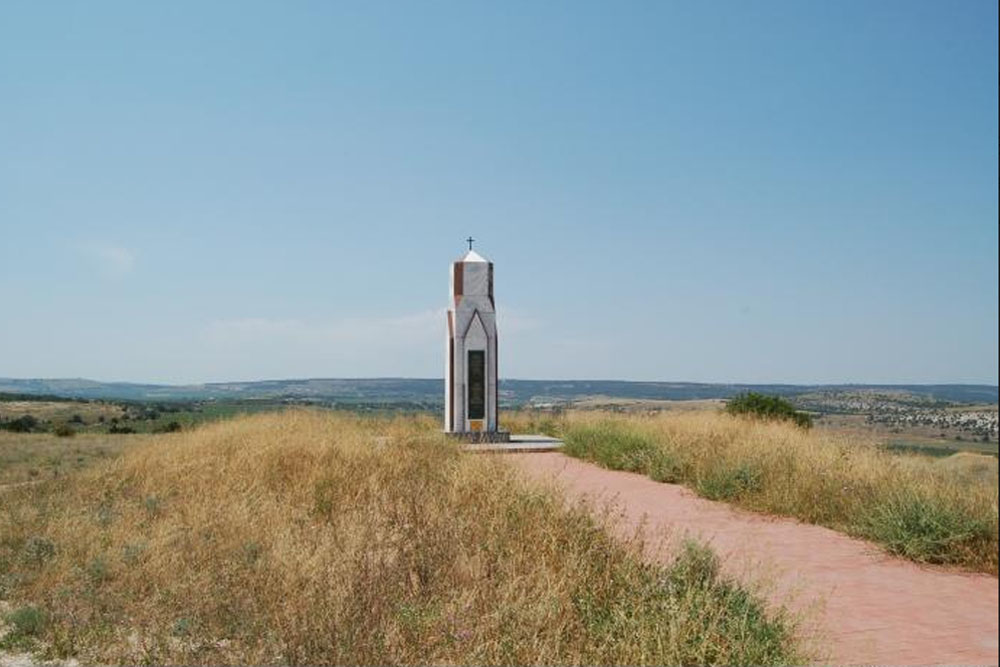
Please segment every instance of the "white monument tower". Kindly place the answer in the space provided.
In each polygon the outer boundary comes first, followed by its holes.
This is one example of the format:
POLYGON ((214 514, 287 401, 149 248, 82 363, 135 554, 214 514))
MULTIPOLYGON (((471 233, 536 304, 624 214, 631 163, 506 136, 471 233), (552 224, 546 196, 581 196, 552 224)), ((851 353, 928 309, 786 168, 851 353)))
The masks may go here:
POLYGON ((467 435, 471 439, 486 441, 503 441, 508 434, 498 430, 498 389, 497 334, 493 284, 493 264, 471 249, 474 239, 469 237, 469 253, 452 264, 450 279, 450 301, 447 316, 447 336, 445 388, 445 432, 467 435))

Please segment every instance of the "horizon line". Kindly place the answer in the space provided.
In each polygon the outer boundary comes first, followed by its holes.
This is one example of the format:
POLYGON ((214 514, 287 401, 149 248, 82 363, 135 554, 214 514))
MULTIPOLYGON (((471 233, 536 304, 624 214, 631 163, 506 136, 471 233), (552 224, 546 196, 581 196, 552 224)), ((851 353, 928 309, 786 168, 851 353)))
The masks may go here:
MULTIPOLYGON (((700 381, 678 380, 647 380, 600 378, 571 379, 563 378, 522 378, 509 377, 500 378, 500 382, 510 381, 519 382, 613 382, 640 384, 662 384, 728 386, 756 386, 821 387, 853 386, 864 387, 909 386, 970 386, 1000 388, 1000 384, 987 382, 953 381, 912 381, 868 382, 846 381, 824 382, 750 381, 700 381)), ((196 382, 161 382, 122 380, 100 380, 84 377, 20 377, 0 376, 0 381, 46 382, 59 381, 81 381, 109 385, 126 385, 172 387, 184 387, 229 384, 246 384, 276 382, 345 381, 378 381, 382 380, 411 381, 444 381, 444 376, 436 377, 390 376, 299 377, 267 378, 248 380, 216 380, 196 382)))

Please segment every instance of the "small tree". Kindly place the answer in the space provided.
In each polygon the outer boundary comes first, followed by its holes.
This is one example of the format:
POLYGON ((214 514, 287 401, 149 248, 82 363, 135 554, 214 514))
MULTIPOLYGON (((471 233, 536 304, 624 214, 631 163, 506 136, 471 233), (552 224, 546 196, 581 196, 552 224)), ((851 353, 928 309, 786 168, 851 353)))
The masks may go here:
POLYGON ((30 415, 25 415, 4 423, 3 428, 11 432, 24 433, 32 432, 38 425, 38 420, 34 417, 30 415))
POLYGON ((749 392, 736 396, 728 401, 725 409, 729 414, 738 415, 750 415, 769 420, 779 420, 790 421, 803 428, 811 428, 814 420, 810 414, 796 410, 793 404, 780 397, 761 394, 754 392, 749 392))

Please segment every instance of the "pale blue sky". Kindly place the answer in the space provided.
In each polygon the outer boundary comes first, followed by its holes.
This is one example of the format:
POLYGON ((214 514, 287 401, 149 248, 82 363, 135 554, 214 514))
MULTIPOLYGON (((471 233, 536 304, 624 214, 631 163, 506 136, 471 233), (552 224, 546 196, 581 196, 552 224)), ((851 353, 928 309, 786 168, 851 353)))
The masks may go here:
POLYGON ((175 382, 296 377, 442 376, 448 263, 462 252, 467 234, 496 264, 503 377, 770 382, 998 382, 997 3, 991 1, 573 2, 142 2, 2 3, 0 18, 0 376, 175 382))

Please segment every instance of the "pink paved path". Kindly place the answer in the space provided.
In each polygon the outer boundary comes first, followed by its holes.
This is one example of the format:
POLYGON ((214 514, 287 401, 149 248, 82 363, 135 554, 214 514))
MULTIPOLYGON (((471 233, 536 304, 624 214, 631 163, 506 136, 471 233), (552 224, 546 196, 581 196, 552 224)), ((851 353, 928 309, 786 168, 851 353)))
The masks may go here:
MULTIPOLYGON (((806 610, 806 632, 820 645, 821 657, 836 663, 928 664, 998 664, 998 580, 992 576, 960 573, 920 566, 885 554, 872 545, 825 528, 739 510, 723 503, 704 500, 680 485, 658 483, 638 474, 612 471, 556 453, 510 454, 508 458, 536 480, 556 480, 572 499, 614 500, 622 518, 618 527, 626 536, 642 523, 647 537, 692 535, 711 543, 723 559, 728 572, 738 575, 750 568, 773 583, 769 596, 796 610, 806 610)), ((671 557, 668 539, 649 539, 649 557, 666 561, 671 557)))

